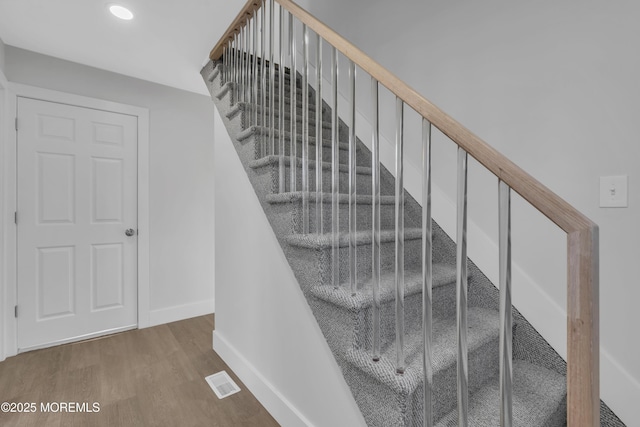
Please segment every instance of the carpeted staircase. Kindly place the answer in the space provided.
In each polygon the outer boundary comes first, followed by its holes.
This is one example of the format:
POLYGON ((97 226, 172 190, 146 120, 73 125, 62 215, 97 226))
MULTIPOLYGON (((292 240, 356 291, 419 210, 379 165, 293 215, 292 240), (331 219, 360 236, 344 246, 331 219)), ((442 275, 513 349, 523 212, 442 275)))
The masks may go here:
MULTIPOLYGON (((249 126, 248 113, 260 108, 233 100, 233 83, 221 84, 221 63, 208 63, 202 73, 260 202, 310 306, 368 424, 372 426, 422 426, 421 254, 420 205, 405 192, 406 345, 407 367, 403 376, 395 373, 394 259, 394 178, 385 168, 381 173, 381 240, 382 358, 377 362, 372 361, 371 221, 371 154, 364 144, 357 142, 357 255, 358 291, 354 297, 344 286, 335 290, 331 284, 331 127, 329 107, 324 103, 322 124, 315 124, 315 92, 309 87, 310 107, 309 141, 310 163, 310 234, 302 234, 302 192, 279 193, 279 156, 262 156, 261 142, 271 136, 269 127, 249 126), (323 208, 324 234, 318 234, 315 204, 315 146, 323 143, 323 208), (316 125, 323 126, 323 141, 316 141, 314 136, 316 125)), ((513 366, 513 404, 514 424, 520 426, 566 426, 566 364, 520 314, 514 309, 513 366)), ((469 271, 468 345, 469 349, 469 424, 473 426, 500 426, 498 372, 499 330, 498 291, 470 260, 469 271)), ((455 243, 434 223, 433 264, 434 421, 437 426, 457 426, 456 363, 455 243)), ((340 281, 348 283, 348 164, 347 127, 340 122, 340 281)), ((302 91, 298 90, 297 100, 275 98, 276 147, 280 133, 277 109, 281 101, 285 103, 286 188, 290 189, 289 130, 289 107, 294 101, 300 114, 302 107, 302 91)), ((602 404, 602 425, 619 426, 624 425, 602 404)), ((301 125, 298 125, 298 156, 301 152, 301 125)), ((291 79, 287 71, 284 81, 288 88, 291 79)), ((299 181, 302 159, 298 158, 299 181)), ((297 76, 295 83, 300 87, 301 78, 297 76)))

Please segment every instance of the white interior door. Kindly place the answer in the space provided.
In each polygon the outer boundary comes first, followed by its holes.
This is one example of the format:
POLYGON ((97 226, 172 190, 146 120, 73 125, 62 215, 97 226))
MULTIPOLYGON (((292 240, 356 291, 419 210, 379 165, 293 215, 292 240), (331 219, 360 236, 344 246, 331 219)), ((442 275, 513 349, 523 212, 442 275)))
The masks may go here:
POLYGON ((18 350, 23 351, 127 329, 137 326, 137 171, 137 118, 133 116, 33 99, 18 98, 18 165, 17 214, 18 350))

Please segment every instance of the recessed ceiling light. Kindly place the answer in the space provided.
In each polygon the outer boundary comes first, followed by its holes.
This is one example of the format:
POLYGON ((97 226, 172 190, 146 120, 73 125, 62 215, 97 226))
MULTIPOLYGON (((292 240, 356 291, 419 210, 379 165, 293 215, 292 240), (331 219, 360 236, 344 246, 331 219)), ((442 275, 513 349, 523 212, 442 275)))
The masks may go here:
POLYGON ((125 20, 129 20, 133 19, 134 16, 132 12, 128 9, 120 5, 110 5, 109 7, 109 11, 115 16, 121 19, 125 20))

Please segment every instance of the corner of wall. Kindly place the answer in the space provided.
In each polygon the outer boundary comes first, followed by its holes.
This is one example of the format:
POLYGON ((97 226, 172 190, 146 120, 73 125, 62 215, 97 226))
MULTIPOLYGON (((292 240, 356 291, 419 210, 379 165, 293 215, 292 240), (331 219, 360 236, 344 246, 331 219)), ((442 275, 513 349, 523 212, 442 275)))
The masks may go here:
POLYGON ((2 39, 0 37, 0 73, 4 74, 5 68, 5 45, 2 39))

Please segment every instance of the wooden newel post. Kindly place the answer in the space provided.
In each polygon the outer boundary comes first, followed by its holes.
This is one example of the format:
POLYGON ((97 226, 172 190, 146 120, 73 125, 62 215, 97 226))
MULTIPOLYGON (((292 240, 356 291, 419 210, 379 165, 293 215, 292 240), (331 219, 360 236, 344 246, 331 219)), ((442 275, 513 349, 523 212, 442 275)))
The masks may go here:
POLYGON ((568 233, 568 257, 567 332, 567 414, 569 427, 600 426, 599 370, 599 234, 598 227, 594 223, 591 227, 568 233))

